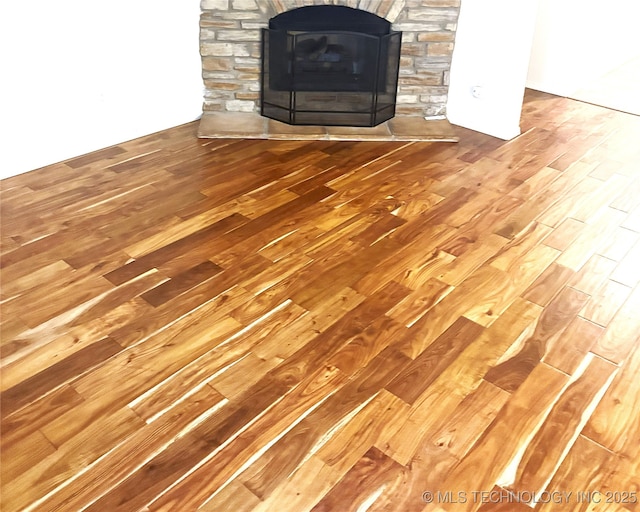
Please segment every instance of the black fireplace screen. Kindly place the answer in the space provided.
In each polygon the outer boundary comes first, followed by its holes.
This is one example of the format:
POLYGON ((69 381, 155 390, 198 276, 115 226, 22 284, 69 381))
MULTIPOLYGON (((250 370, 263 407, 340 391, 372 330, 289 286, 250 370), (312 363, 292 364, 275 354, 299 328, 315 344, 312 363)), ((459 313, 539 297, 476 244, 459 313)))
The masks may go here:
POLYGON ((401 32, 392 31, 389 21, 368 12, 341 6, 308 6, 286 12, 271 19, 268 29, 263 29, 262 51, 261 115, 291 124, 308 125, 374 126, 394 117, 395 111, 401 40, 401 32))

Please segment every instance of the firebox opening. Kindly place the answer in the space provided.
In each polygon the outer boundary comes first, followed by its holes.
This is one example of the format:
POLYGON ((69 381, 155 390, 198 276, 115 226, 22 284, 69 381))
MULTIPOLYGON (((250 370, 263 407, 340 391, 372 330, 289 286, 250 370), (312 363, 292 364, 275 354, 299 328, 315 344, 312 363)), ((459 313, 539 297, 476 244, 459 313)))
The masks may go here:
POLYGON ((302 125, 374 126, 392 118, 395 114, 401 40, 401 32, 393 31, 390 22, 370 12, 342 6, 324 5, 303 7, 280 14, 269 21, 269 28, 262 31, 261 115, 290 124, 302 125))

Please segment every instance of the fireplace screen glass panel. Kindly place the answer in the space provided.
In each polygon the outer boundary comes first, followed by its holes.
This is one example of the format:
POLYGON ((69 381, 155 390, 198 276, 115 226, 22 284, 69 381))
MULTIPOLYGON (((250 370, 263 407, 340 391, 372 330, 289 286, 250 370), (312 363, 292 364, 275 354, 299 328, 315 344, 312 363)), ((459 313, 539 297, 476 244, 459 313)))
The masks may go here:
POLYGON ((262 61, 262 115, 291 124, 341 125, 348 126, 374 126, 394 116, 399 64, 401 33, 392 31, 389 22, 370 13, 339 6, 313 6, 290 11, 271 20, 269 29, 263 29, 262 61), (351 30, 331 30, 336 27, 351 30), (340 16, 341 12, 349 15, 340 16))

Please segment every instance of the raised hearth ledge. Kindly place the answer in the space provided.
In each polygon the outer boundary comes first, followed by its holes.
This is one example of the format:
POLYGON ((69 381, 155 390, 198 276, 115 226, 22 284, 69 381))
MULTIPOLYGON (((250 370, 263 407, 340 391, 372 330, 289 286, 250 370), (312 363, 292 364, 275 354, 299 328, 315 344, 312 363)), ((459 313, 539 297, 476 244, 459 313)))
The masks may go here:
POLYGON ((202 115, 199 126, 198 138, 232 138, 290 140, 359 140, 382 141, 403 141, 458 142, 459 138, 456 135, 452 126, 446 119, 428 120, 419 116, 403 116, 394 118, 375 127, 306 126, 300 125, 290 125, 263 117, 256 113, 224 112, 208 112, 202 115))

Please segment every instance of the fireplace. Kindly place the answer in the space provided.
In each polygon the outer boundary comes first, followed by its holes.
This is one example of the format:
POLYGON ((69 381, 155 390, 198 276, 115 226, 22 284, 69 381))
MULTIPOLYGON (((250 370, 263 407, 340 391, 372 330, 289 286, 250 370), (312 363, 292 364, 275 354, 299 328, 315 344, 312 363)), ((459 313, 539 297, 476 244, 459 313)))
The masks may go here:
POLYGON ((392 118, 395 114, 401 44, 401 33, 393 30, 389 21, 367 11, 336 5, 318 5, 297 8, 280 14, 270 19, 268 28, 262 29, 261 115, 293 125, 375 126, 392 118))
MULTIPOLYGON (((200 22, 200 47, 204 85, 203 114, 198 135, 204 137, 236 137, 336 139, 367 137, 377 137, 381 140, 424 140, 434 133, 434 124, 445 117, 451 60, 459 10, 460 0, 200 0, 202 12, 200 22), (343 74, 341 91, 329 90, 324 81, 315 83, 316 90, 310 90, 310 82, 298 81, 293 88, 288 71, 292 56, 286 49, 283 57, 287 65, 281 78, 263 76, 262 55, 272 55, 270 50, 263 52, 263 29, 271 29, 269 23, 280 15, 313 6, 343 6, 375 15, 373 26, 357 29, 366 34, 371 29, 375 37, 396 31, 402 34, 397 87, 370 80, 369 85, 378 87, 373 121, 369 112, 362 114, 360 104, 369 111, 372 107, 369 91, 352 90, 358 82, 347 77, 360 69, 357 57, 354 68, 353 53, 343 52, 344 42, 325 41, 309 34, 306 50, 315 56, 315 70, 313 59, 309 58, 303 71, 308 74, 315 72, 322 66, 333 70, 334 74, 343 74), (320 118, 317 124, 304 126, 287 124, 293 100, 301 97, 334 107, 337 102, 348 107, 329 113, 332 119, 320 118), (263 80, 271 87, 267 95, 281 122, 262 115, 263 80), (343 110, 354 111, 359 120, 366 117, 362 127, 329 124, 346 115, 343 110), (382 110, 386 116, 395 109, 394 118, 372 127, 378 121, 376 109, 392 103, 393 98, 396 106, 382 110)), ((303 26, 290 31, 293 37, 304 31, 328 30, 326 26, 303 26)), ((395 66, 383 60, 381 66, 387 77, 395 78, 395 74, 387 72, 395 66)), ((353 28, 335 25, 331 30, 349 32, 353 28)), ((291 37, 275 44, 292 44, 291 37)), ((296 112, 296 122, 301 122, 300 114, 296 112)), ((342 15, 331 18, 342 22, 342 15)), ((301 106, 296 100, 295 110, 301 106)), ((448 132, 446 141, 453 137, 448 132)), ((396 51, 388 50, 390 57, 396 51)))

